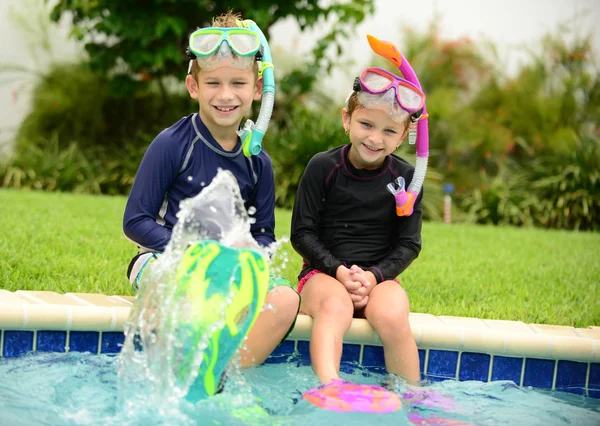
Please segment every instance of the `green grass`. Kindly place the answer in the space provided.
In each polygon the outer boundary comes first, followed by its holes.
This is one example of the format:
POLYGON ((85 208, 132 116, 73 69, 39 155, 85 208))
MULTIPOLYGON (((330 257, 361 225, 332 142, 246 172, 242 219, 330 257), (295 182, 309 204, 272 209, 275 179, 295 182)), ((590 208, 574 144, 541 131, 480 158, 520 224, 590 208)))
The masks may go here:
MULTIPOLYGON (((455 224, 425 223, 423 231, 423 249, 420 256, 400 278, 410 297, 412 311, 436 314, 514 320, 536 323, 571 325, 582 327, 600 324, 600 234, 462 225, 455 224)), ((0 235, 0 287, 12 291, 20 289, 65 292, 98 292, 108 294, 132 294, 125 273, 128 262, 137 250, 122 235, 121 220, 126 198, 4 190, 0 190, 0 217, 3 229, 0 235)), ((276 261, 281 275, 294 282, 302 261, 286 242, 276 261)), ((280 237, 289 235, 290 211, 278 210, 276 234, 280 237)))

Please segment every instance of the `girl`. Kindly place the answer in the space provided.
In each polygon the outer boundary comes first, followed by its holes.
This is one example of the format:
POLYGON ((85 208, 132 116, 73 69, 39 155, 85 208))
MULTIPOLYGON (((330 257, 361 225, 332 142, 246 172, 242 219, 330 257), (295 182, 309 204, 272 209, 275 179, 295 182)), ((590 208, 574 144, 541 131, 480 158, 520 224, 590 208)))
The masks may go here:
POLYGON ((393 154, 407 135, 412 124, 422 118, 424 96, 419 87, 386 71, 376 68, 367 68, 355 82, 354 89, 342 111, 342 122, 351 143, 315 155, 309 162, 299 185, 292 216, 291 243, 304 260, 298 287, 301 294, 301 311, 314 319, 310 343, 311 360, 314 372, 325 385, 338 378, 344 335, 354 318, 366 318, 383 342, 386 367, 389 373, 398 374, 414 384, 420 380, 418 351, 409 325, 409 299, 396 277, 416 259, 421 249, 422 192, 416 197, 412 213, 406 216, 397 215, 395 199, 388 189, 388 184, 397 182, 400 176, 407 182, 412 181, 414 169, 408 162, 393 154))

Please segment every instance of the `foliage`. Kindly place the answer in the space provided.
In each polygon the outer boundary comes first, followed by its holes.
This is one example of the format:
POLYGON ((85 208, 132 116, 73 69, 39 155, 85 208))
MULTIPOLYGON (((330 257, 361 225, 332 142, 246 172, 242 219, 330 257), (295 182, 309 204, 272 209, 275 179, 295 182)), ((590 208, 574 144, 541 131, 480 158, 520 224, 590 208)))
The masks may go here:
POLYGON ((286 208, 292 207, 299 182, 310 159, 317 153, 347 143, 348 139, 341 124, 340 120, 335 111, 314 110, 301 103, 289 103, 288 108, 280 109, 288 116, 279 118, 279 124, 276 120, 274 125, 265 136, 265 146, 272 158, 276 182, 276 202, 278 206, 286 208))
POLYGON ((107 150, 100 147, 90 147, 83 149, 75 142, 63 147, 59 141, 58 133, 54 133, 41 147, 34 143, 22 143, 12 157, 0 161, 0 187, 30 190, 36 190, 115 195, 127 194, 130 189, 145 148, 132 146, 118 147, 107 150))
POLYGON ((543 153, 535 155, 529 147, 530 156, 523 166, 515 161, 507 161, 497 175, 490 176, 486 174, 481 178, 481 184, 470 192, 462 195, 459 201, 471 220, 478 223, 502 225, 533 226, 580 230, 600 230, 600 139, 596 138, 579 140, 571 151, 562 156, 558 156, 554 153, 543 153))
MULTIPOLYGON (((70 64, 60 63, 51 65, 46 73, 40 74, 32 94, 32 103, 34 107, 21 124, 17 137, 17 147, 22 143, 29 144, 34 143, 42 148, 51 135, 55 133, 61 135, 58 140, 60 148, 65 148, 75 141, 83 149, 102 146, 109 150, 128 144, 139 145, 138 141, 143 133, 157 133, 164 129, 166 121, 171 124, 190 111, 191 103, 188 95, 173 93, 170 97, 169 108, 165 109, 160 92, 149 85, 146 90, 126 98, 111 96, 108 91, 109 81, 107 77, 92 70, 86 62, 70 64)), ((148 142, 142 137, 142 143, 148 142)))
MULTIPOLYGON (((212 18, 230 9, 240 13, 246 19, 253 19, 268 38, 269 27, 286 17, 294 17, 302 30, 313 28, 329 18, 334 18, 333 27, 315 46, 313 69, 331 69, 334 60, 324 54, 330 47, 341 52, 349 31, 374 11, 374 0, 335 0, 325 3, 315 0, 307 0, 299 2, 285 2, 236 0, 225 3, 208 0, 154 0, 134 3, 117 0, 59 0, 50 16, 56 21, 68 15, 73 23, 73 35, 84 43, 93 68, 105 74, 116 73, 120 76, 119 93, 125 97, 136 91, 135 81, 145 82, 167 76, 182 78, 186 69, 184 53, 187 47, 189 32, 198 27, 209 26, 212 18)), ((309 91, 316 75, 307 75, 302 71, 294 74, 293 80, 302 82, 305 92, 309 91)), ((115 85, 113 93, 117 93, 115 85)))

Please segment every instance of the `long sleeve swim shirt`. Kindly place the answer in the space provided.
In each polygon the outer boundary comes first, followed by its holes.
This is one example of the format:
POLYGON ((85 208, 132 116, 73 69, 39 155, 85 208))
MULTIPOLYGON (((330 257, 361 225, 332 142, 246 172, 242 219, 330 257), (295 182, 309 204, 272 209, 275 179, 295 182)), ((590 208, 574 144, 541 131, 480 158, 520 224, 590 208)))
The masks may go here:
POLYGON ((170 239, 173 227, 177 221, 176 215, 180 208, 180 201, 195 196, 211 183, 219 168, 231 171, 237 180, 247 211, 252 207, 255 212, 250 216, 257 220, 251 226, 251 232, 255 240, 262 246, 267 246, 275 241, 274 229, 275 225, 274 209, 275 203, 275 193, 274 178, 271 160, 264 148, 257 156, 245 157, 240 140, 232 151, 225 151, 213 137, 197 113, 183 118, 173 125, 160 133, 149 146, 139 166, 126 206, 123 219, 123 231, 128 238, 138 245, 141 251, 163 251, 170 239))
POLYGON ((309 162, 299 185, 293 210, 291 229, 291 244, 305 261, 300 278, 315 268, 335 278, 339 265, 351 266, 355 264, 374 273, 378 283, 395 278, 416 259, 421 249, 422 207, 422 192, 418 195, 412 215, 404 217, 397 216, 395 208, 395 198, 385 187, 401 175, 409 185, 414 172, 414 167, 396 155, 388 155, 381 167, 375 170, 357 169, 348 160, 349 144, 315 155, 309 162))

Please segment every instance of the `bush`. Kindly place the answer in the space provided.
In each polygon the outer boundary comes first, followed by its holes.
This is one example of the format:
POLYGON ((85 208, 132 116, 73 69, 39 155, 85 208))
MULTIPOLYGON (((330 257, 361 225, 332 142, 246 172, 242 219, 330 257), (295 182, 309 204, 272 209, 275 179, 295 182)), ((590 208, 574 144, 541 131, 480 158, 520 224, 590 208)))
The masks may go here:
POLYGON ((587 138, 578 141, 569 153, 562 155, 547 153, 537 154, 523 142, 524 152, 529 152, 529 159, 521 164, 514 161, 507 162, 496 176, 483 175, 479 186, 461 197, 460 205, 467 213, 467 219, 477 223, 484 223, 580 230, 600 231, 600 138, 587 138))
POLYGON ((289 119, 282 120, 270 128, 265 137, 265 145, 272 159, 274 168, 276 189, 276 202, 279 207, 292 208, 297 188, 305 168, 311 158, 319 152, 347 143, 348 138, 344 131, 338 114, 333 112, 316 111, 300 103, 289 104, 289 119))
POLYGON ((54 64, 45 74, 41 75, 33 91, 32 102, 33 108, 21 124, 17 137, 16 149, 19 150, 21 143, 43 147, 47 140, 55 133, 61 136, 56 140, 62 150, 76 142, 81 149, 104 147, 108 150, 132 144, 137 145, 148 142, 143 134, 156 134, 191 111, 192 103, 187 93, 174 91, 166 97, 157 85, 147 84, 145 91, 138 91, 136 96, 113 96, 107 88, 120 85, 118 79, 109 81, 107 77, 93 72, 86 62, 71 64, 54 64))
POLYGON ((59 142, 59 136, 55 133, 41 147, 37 144, 21 142, 19 149, 12 157, 4 159, 0 164, 0 186, 18 189, 38 190, 98 194, 120 195, 127 194, 130 190, 140 161, 151 138, 147 139, 147 144, 140 146, 131 145, 109 149, 98 147, 90 147, 83 149, 75 141, 63 148, 59 142))

